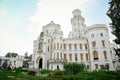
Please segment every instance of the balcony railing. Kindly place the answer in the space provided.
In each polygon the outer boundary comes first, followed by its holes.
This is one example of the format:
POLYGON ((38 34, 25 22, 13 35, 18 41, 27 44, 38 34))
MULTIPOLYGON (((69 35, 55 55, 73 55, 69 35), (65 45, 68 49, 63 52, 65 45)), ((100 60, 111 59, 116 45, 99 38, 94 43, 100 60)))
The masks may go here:
POLYGON ((68 61, 65 59, 49 59, 48 61, 49 65, 51 63, 64 63, 68 61))

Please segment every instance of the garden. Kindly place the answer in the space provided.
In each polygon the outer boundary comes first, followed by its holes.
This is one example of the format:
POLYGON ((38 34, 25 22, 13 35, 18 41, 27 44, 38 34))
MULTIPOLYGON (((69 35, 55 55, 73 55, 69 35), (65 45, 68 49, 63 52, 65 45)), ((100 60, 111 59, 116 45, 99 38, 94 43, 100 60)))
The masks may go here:
POLYGON ((39 71, 39 76, 36 71, 32 70, 30 70, 24 69, 20 67, 21 68, 17 68, 13 70, 11 70, 8 68, 0 70, 0 80, 119 80, 120 78, 120 72, 118 71, 101 70, 87 71, 85 66, 82 62, 81 64, 77 63, 65 63, 64 66, 64 70, 53 70, 55 71, 51 70, 45 69, 39 71))

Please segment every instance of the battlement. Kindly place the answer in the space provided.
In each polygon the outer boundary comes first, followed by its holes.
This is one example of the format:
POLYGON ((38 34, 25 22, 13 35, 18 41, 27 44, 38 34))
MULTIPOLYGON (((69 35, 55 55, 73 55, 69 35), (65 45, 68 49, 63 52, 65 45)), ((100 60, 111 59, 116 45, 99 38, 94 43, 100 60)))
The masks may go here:
POLYGON ((91 31, 104 29, 105 30, 108 32, 108 29, 106 25, 104 24, 95 24, 93 25, 92 25, 88 27, 87 28, 85 32, 85 34, 91 31))

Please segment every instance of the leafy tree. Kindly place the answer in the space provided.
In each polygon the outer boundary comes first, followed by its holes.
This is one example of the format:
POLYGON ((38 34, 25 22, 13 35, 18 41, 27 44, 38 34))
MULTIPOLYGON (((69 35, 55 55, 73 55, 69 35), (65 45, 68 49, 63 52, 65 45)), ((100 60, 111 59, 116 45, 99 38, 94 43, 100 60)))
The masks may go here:
POLYGON ((111 20, 113 22, 109 24, 112 25, 110 26, 112 29, 112 35, 113 33, 116 37, 116 39, 114 41, 118 44, 120 44, 120 0, 110 0, 109 5, 110 3, 110 7, 107 13, 107 14, 111 20))
POLYGON ((1 66, 2 59, 0 57, 0 64, 1 66))
POLYGON ((32 54, 28 56, 28 60, 29 58, 31 61, 32 57, 32 54))
POLYGON ((28 59, 32 60, 30 59, 32 59, 32 54, 30 55, 29 56, 27 51, 25 54, 25 58, 28 59))
POLYGON ((12 53, 8 52, 5 56, 6 57, 15 57, 19 55, 16 53, 12 53))
POLYGON ((25 53, 25 58, 28 58, 28 52, 25 53))
MULTIPOLYGON (((112 35, 113 33, 116 37, 117 38, 113 41, 116 43, 120 45, 120 0, 109 0, 109 2, 110 6, 108 12, 107 10, 107 15, 108 15, 112 22, 111 24, 110 22, 110 26, 112 30, 112 35)), ((116 55, 117 54, 120 58, 120 52, 117 51, 116 55)))
POLYGON ((3 68, 7 68, 8 64, 7 65, 7 60, 5 60, 2 66, 3 68))

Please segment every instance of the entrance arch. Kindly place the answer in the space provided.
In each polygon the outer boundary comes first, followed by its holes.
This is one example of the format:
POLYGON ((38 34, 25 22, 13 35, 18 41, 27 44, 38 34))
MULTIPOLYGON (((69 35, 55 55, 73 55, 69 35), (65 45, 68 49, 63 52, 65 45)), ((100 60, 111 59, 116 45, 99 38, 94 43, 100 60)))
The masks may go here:
POLYGON ((44 68, 42 67, 43 65, 43 59, 40 55, 36 60, 36 62, 38 66, 36 66, 40 69, 44 68))
POLYGON ((41 57, 39 60, 39 68, 42 69, 42 63, 43 59, 41 57))

